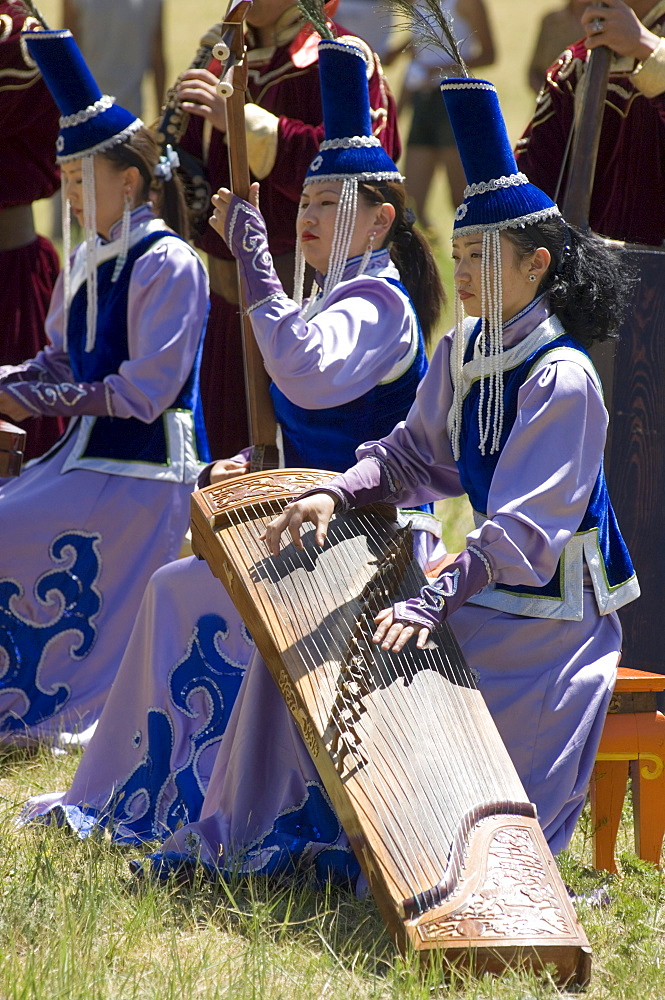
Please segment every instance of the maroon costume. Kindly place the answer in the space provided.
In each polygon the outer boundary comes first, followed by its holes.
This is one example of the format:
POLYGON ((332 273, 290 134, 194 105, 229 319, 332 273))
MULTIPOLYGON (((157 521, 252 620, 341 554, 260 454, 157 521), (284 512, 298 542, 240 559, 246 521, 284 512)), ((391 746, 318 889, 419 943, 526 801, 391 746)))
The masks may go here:
MULTIPOLYGON (((0 161, 2 168, 0 196, 0 315, 2 322, 0 344, 0 364, 17 364, 36 355, 46 342, 44 321, 59 268, 58 257, 52 244, 43 237, 34 235, 30 206, 34 200, 51 196, 59 186, 59 176, 55 162, 55 147, 58 130, 58 111, 45 85, 20 40, 20 33, 26 23, 35 22, 20 3, 0 3, 0 161), (27 242, 22 242, 20 232, 26 233, 27 242)), ((28 433, 27 457, 35 457, 47 449, 58 437, 64 426, 60 418, 32 418, 24 424, 28 433)))
MULTIPOLYGON (((316 154, 323 136, 322 115, 316 45, 307 45, 307 56, 297 49, 296 36, 298 28, 294 25, 287 42, 273 49, 258 49, 250 28, 248 32, 249 68, 249 92, 254 103, 279 117, 276 160, 273 169, 261 182, 261 211, 266 220, 270 248, 283 281, 292 284, 297 210, 306 170, 316 154)), ((211 310, 207 328, 201 373, 201 390, 211 454, 216 458, 231 457, 248 444, 243 367, 238 308, 223 295, 212 269, 211 274, 211 310)), ((180 145, 202 160, 204 148, 208 180, 213 190, 229 184, 226 141, 223 134, 213 128, 207 149, 202 118, 192 116, 180 145)), ((400 153, 395 106, 378 61, 368 85, 375 131, 390 156, 396 158, 400 153)), ((196 245, 214 258, 235 263, 223 240, 207 225, 196 245)), ((235 283, 232 270, 226 284, 233 290, 235 283)), ((337 33, 344 34, 345 30, 338 26, 337 33)))
MULTIPOLYGON (((650 245, 660 245, 665 239, 665 92, 649 99, 638 89, 631 74, 635 66, 634 60, 615 58, 609 81, 590 211, 591 229, 605 237, 650 245)), ((546 83, 538 98, 535 114, 516 149, 518 166, 533 182, 554 198, 574 113, 575 92, 584 74, 588 53, 583 39, 566 50, 548 72, 546 83)), ((665 35, 665 2, 661 0, 642 21, 651 31, 661 36, 665 35)), ((566 177, 564 173, 561 192, 565 191, 566 177)))

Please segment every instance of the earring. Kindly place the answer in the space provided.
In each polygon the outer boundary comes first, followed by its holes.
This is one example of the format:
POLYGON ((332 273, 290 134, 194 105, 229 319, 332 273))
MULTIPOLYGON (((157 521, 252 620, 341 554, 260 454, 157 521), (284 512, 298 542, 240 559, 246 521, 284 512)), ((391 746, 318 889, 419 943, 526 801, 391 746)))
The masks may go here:
POLYGON ((360 275, 364 273, 370 259, 374 247, 374 243, 377 233, 371 232, 368 238, 368 244, 361 260, 357 274, 360 275))
POLYGON ((111 281, 113 284, 117 281, 121 273, 128 256, 131 218, 131 213, 129 193, 125 191, 125 198, 121 224, 121 229, 119 239, 119 251, 117 256, 111 281))
POLYGON ((529 280, 532 282, 534 282, 537 280, 537 276, 534 274, 530 274, 529 276, 529 280))

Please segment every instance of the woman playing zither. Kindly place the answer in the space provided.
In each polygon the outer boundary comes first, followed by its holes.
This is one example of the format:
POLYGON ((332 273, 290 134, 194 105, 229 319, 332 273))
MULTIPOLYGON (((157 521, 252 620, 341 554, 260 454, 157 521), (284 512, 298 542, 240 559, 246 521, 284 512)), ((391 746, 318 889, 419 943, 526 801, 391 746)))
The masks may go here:
MULTIPOLYGON (((319 272, 314 296, 303 304, 286 296, 273 267, 255 186, 252 205, 233 197, 225 188, 217 194, 212 225, 222 233, 238 258, 254 332, 273 382, 272 397, 281 427, 286 464, 342 470, 354 459, 355 449, 369 429, 382 435, 407 414, 426 364, 419 319, 426 337, 436 321, 443 294, 432 256, 423 240, 412 228, 399 172, 378 143, 367 144, 371 131, 365 58, 356 46, 337 43, 322 53, 321 72, 331 74, 337 91, 341 77, 355 90, 345 101, 354 112, 351 135, 363 136, 364 146, 333 149, 318 156, 301 200, 297 225, 303 260, 319 272), (325 155, 337 161, 331 172, 346 179, 316 181, 325 155), (340 234, 336 222, 342 213, 349 223, 340 234), (357 208, 349 213, 350 203, 357 191, 357 208)), ((83 836, 97 825, 106 825, 116 840, 161 839, 188 821, 197 820, 214 763, 253 647, 244 625, 222 586, 212 578, 206 563, 190 557, 161 568, 150 580, 114 685, 98 727, 68 791, 32 799, 26 814, 29 818, 53 807, 83 836)), ((245 455, 215 463, 201 478, 200 485, 218 482, 245 469, 245 455)), ((254 816, 260 828, 271 826, 281 805, 269 800, 254 816)), ((436 557, 437 536, 430 531, 418 532, 422 558, 436 557)), ((315 809, 325 802, 319 784, 311 793, 315 809)), ((417 522, 439 527, 426 513, 417 522)), ((351 856, 345 846, 340 855, 343 864, 351 856)), ((345 140, 346 130, 328 138, 345 140)), ((268 702, 280 698, 273 686, 268 702)))
POLYGON ((584 347, 615 332, 622 309, 624 282, 613 257, 597 242, 568 228, 552 201, 517 172, 493 84, 477 80, 445 80, 442 87, 469 183, 457 213, 453 237, 458 317, 456 329, 441 342, 407 419, 385 438, 366 443, 357 453, 360 462, 325 488, 294 503, 268 528, 267 545, 277 554, 284 529, 298 546, 301 522, 313 521, 322 545, 331 513, 382 499, 406 505, 468 493, 477 523, 462 553, 431 586, 377 615, 374 642, 396 652, 413 638, 421 648, 439 624, 448 619, 488 705, 554 853, 567 846, 583 804, 614 680, 622 636, 616 610, 640 594, 606 491, 602 462, 607 420, 598 377, 584 347))

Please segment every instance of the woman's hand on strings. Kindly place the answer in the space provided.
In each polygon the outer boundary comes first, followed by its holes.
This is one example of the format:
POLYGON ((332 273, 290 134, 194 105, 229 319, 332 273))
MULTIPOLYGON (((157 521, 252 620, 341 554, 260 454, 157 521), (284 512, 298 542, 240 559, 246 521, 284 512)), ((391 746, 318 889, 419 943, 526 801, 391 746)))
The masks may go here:
POLYGON ((218 78, 207 69, 190 69, 183 73, 177 88, 177 97, 181 101, 183 110, 203 118, 208 121, 217 129, 222 132, 227 131, 226 99, 218 94, 217 90, 218 78))
MULTIPOLYGON (((234 195, 228 188, 222 187, 213 195, 211 200, 214 208, 213 215, 209 218, 209 223, 216 232, 223 238, 225 237, 225 224, 231 202, 234 195)), ((253 182, 250 187, 248 200, 252 207, 259 210, 259 194, 260 186, 258 182, 253 182)))
POLYGON ((0 390, 0 414, 3 414, 11 420, 18 422, 25 420, 32 415, 31 411, 26 408, 9 393, 0 390))
POLYGON ((396 653, 400 652, 411 638, 417 633, 416 645, 419 650, 425 648, 431 631, 427 628, 394 619, 393 608, 387 608, 378 613, 374 619, 378 626, 371 640, 384 650, 396 653))
POLYGON ((215 484, 240 475, 246 474, 249 470, 249 462, 239 463, 229 459, 223 459, 214 463, 210 472, 210 485, 215 484))
POLYGON ((312 495, 287 505, 282 513, 268 524, 265 532, 261 537, 266 543, 269 550, 273 556, 278 556, 280 551, 280 539, 283 532, 288 529, 292 541, 296 548, 303 549, 303 545, 300 534, 301 525, 307 521, 312 522, 316 527, 315 540, 318 546, 323 546, 326 539, 329 522, 335 508, 335 501, 332 494, 321 492, 312 495))

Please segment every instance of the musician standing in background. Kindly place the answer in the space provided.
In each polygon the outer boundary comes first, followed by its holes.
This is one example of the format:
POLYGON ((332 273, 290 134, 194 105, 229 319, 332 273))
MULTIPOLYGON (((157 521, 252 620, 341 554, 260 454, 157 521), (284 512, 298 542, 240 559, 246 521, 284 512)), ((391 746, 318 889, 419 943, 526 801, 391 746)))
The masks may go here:
MULTIPOLYGON (((234 199, 234 231, 223 225, 232 196, 226 188, 215 199, 215 230, 225 235, 238 258, 254 331, 272 382, 271 392, 282 433, 287 465, 342 470, 352 461, 357 446, 370 429, 388 429, 407 414, 426 366, 425 343, 434 329, 444 295, 432 255, 422 236, 413 230, 400 173, 377 141, 372 145, 367 85, 367 48, 340 44, 343 56, 328 52, 328 79, 339 92, 352 135, 363 137, 357 147, 326 150, 314 159, 298 215, 299 258, 317 270, 317 295, 303 304, 288 297, 271 262, 266 222, 256 208, 256 184, 252 193, 253 205, 234 199), (349 212, 355 189, 351 168, 361 165, 366 183, 357 186, 358 210, 349 212), (316 172, 348 175, 350 191, 338 181, 316 183, 316 172), (333 251, 338 215, 349 223, 333 251)), ((54 809, 83 837, 97 826, 107 827, 114 839, 124 841, 161 838, 198 818, 221 740, 222 748, 244 671, 255 649, 244 625, 222 585, 212 577, 206 562, 190 557, 161 568, 150 579, 127 648, 99 724, 68 791, 38 796, 27 805, 26 819, 54 809)), ((439 523, 428 513, 418 513, 416 539, 423 562, 440 560, 444 552, 438 537, 439 523)), ((232 463, 222 460, 204 472, 199 485, 220 482, 247 459, 246 453, 232 463)), ((309 809, 313 820, 324 806, 319 782, 309 809)), ((256 814, 256 823, 272 825, 271 803, 256 814)), ((339 854, 342 865, 351 858, 347 846, 339 854)), ((327 61, 322 50, 322 83, 327 61)), ((346 132, 329 138, 345 140, 346 132)))
POLYGON ((0 369, 0 412, 17 422, 32 414, 69 416, 69 425, 58 446, 15 479, 0 485, 0 663, 0 740, 85 741, 98 718, 120 661, 144 587, 154 569, 178 555, 188 522, 189 497, 206 452, 198 387, 200 349, 208 307, 208 279, 198 255, 174 229, 186 230, 186 210, 172 155, 161 156, 157 141, 140 120, 99 91, 69 31, 34 31, 22 38, 62 112, 56 146, 64 182, 64 266, 56 284, 45 326, 51 343, 29 361, 0 369), (69 257, 69 206, 83 227, 86 239, 69 257), (154 217, 150 193, 157 185, 168 222, 154 217))
POLYGON ((658 247, 665 239, 665 38, 665 2, 649 0, 606 0, 606 5, 587 4, 581 19, 586 38, 565 50, 548 74, 547 82, 538 99, 533 119, 516 147, 517 167, 554 199, 565 191, 567 179, 565 160, 576 107, 576 99, 590 51, 604 44, 614 52, 606 99, 589 218, 591 229, 604 237, 658 247))
MULTIPOLYGON (((261 207, 268 229, 270 249, 279 275, 288 293, 293 287, 296 212, 305 172, 318 147, 323 132, 316 45, 293 0, 254 0, 247 16, 247 34, 250 102, 245 111, 249 164, 253 177, 261 182, 261 207)), ((208 254, 211 291, 211 307, 202 360, 201 390, 211 454, 218 457, 233 455, 248 444, 247 418, 237 288, 236 264, 223 239, 207 225, 207 214, 195 243, 208 254)), ((178 96, 191 118, 180 145, 203 162, 212 190, 229 184, 224 100, 216 94, 218 63, 213 63, 209 69, 192 69, 183 74, 178 96)), ((387 152, 395 158, 399 155, 395 108, 379 63, 372 58, 368 69, 373 128, 387 152)), ((325 5, 330 12, 337 6, 335 2, 325 5)))
MULTIPOLYGON (((21 30, 35 22, 21 2, 0 2, 0 162, 3 168, 0 192, 0 365, 17 364, 34 355, 46 344, 44 323, 59 268, 58 255, 49 240, 35 233, 32 202, 53 195, 59 188, 59 173, 55 158, 55 143, 58 131, 58 109, 20 38, 21 30)), ((57 417, 32 417, 27 424, 26 458, 34 458, 48 449, 64 430, 64 421, 57 417)))
POLYGON ((552 200, 517 171, 494 86, 485 80, 445 79, 441 85, 469 185, 456 213, 452 240, 457 301, 455 330, 440 342, 407 419, 383 440, 368 442, 357 451, 358 464, 319 491, 310 490, 268 527, 267 540, 272 553, 279 552, 281 532, 288 527, 297 545, 302 520, 314 521, 322 545, 332 512, 382 500, 405 505, 468 493, 477 527, 467 536, 467 548, 420 594, 379 612, 374 642, 398 652, 413 637, 422 649, 433 629, 448 620, 513 761, 553 853, 567 847, 584 802, 615 680, 622 635, 617 610, 639 597, 639 587, 608 496, 603 471, 603 453, 608 419, 597 374, 585 348, 617 332, 626 298, 620 263, 604 244, 567 226, 552 200))

